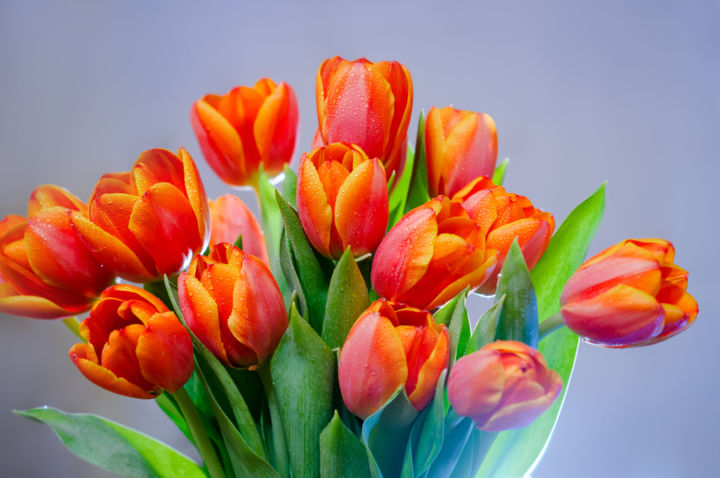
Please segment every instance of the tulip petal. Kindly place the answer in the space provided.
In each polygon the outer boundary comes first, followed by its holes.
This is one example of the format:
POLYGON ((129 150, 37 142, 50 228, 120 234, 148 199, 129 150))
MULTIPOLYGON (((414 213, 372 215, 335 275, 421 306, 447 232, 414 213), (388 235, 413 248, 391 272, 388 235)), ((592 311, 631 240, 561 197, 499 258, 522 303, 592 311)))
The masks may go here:
POLYGON ((192 374, 193 366, 193 358, 192 343, 190 337, 173 312, 166 312, 161 314, 156 314, 150 319, 144 332, 138 339, 136 353, 142 375, 147 381, 169 391, 174 392, 185 384, 192 374))
POLYGON ((546 248, 552 234, 553 228, 547 218, 543 217, 543 219, 533 218, 527 218, 516 220, 491 231, 487 238, 487 248, 499 250, 500 256, 500 262, 502 262, 510 247, 515 238, 517 238, 528 268, 532 269, 539 260, 546 248))
POLYGON ((258 112, 253 128, 254 136, 260 156, 264 163, 264 169, 269 177, 281 173, 285 163, 291 159, 296 143, 299 116, 297 102, 293 89, 286 83, 282 82, 266 98, 258 112))
POLYGON ((210 247, 222 242, 234 243, 240 234, 242 238, 242 250, 259 258, 268 265, 269 263, 265 242, 264 234, 256 218, 242 200, 236 196, 227 193, 214 201, 209 201, 211 224, 210 247))
POLYGON ((489 413, 496 408, 500 401, 504 388, 505 377, 504 370, 498 351, 481 349, 470 355, 460 358, 451 369, 448 385, 448 397, 453 408, 460 416, 467 416, 480 417, 485 414, 489 413))
POLYGON ((111 371, 93 361, 86 359, 89 346, 85 344, 76 344, 70 350, 69 354, 70 358, 84 376, 93 383, 112 392, 127 396, 134 398, 147 399, 155 398, 155 395, 147 392, 138 386, 130 382, 126 379, 116 375, 111 371))
POLYGON ((132 169, 132 173, 138 196, 141 196, 155 184, 163 182, 170 183, 180 190, 184 192, 183 165, 176 155, 169 150, 158 148, 143 151, 134 164, 132 169))
POLYGON ((6 314, 41 319, 55 319, 72 315, 72 313, 60 307, 44 297, 23 295, 17 295, 17 291, 8 283, 2 283, 0 286, 0 311, 6 314))
POLYGON ((28 217, 34 216, 43 210, 58 206, 64 208, 79 211, 86 214, 87 209, 84 203, 78 198, 64 188, 54 185, 40 185, 31 194, 28 204, 28 217))
POLYGON ((204 187, 195 163, 190 155, 184 148, 180 148, 178 154, 183 166, 183 179, 184 189, 191 207, 193 210, 197 223, 199 235, 203 240, 203 245, 200 250, 204 250, 209 240, 210 232, 210 213, 205 191, 204 187))
POLYGON ((331 257, 330 244, 333 213, 322 182, 315 166, 308 155, 304 155, 300 161, 297 186, 297 204, 298 214, 305 232, 313 247, 326 257, 331 257))
POLYGON ((437 332, 431 325, 424 328, 421 341, 411 354, 407 354, 408 370, 408 379, 406 383, 406 390, 410 401, 417 411, 422 411, 432 400, 439 377, 443 370, 447 368, 449 361, 449 342, 447 328, 443 325, 439 326, 437 332))

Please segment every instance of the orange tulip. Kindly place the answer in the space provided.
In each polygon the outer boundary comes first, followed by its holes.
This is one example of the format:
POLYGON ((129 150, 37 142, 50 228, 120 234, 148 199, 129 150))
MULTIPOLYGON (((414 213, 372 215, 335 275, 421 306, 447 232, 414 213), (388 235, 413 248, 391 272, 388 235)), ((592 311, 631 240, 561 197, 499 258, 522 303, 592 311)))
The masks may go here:
POLYGON ((496 267, 497 253, 491 250, 487 251, 483 231, 472 219, 459 201, 440 196, 408 212, 387 234, 378 247, 373 260, 371 275, 373 286, 379 295, 388 299, 400 301, 418 307, 429 309, 442 305, 467 287, 476 288, 483 284, 492 274, 496 267))
POLYGON ((562 388, 562 379, 554 370, 548 370, 545 359, 538 351, 523 343, 512 341, 497 341, 485 346, 480 350, 459 359, 452 368, 448 382, 448 398, 457 415, 471 417, 477 428, 490 432, 495 432, 527 426, 543 413, 554 401, 562 388))
POLYGON ((180 275, 178 282, 178 291, 181 310, 190 329, 220 361, 229 366, 254 369, 272 355, 288 325, 288 318, 281 293, 267 266, 259 259, 227 243, 221 243, 212 248, 209 256, 196 256, 187 272, 180 275))
POLYGON ((591 343, 612 347, 622 347, 632 345, 647 345, 668 339, 686 329, 695 319, 698 313, 698 304, 687 291, 687 271, 673 264, 675 250, 671 243, 662 239, 627 239, 601 252, 584 263, 566 284, 561 298, 563 306, 561 310, 566 326, 591 343))
POLYGON ((442 324, 436 325, 429 312, 396 302, 381 300, 372 303, 368 309, 359 317, 349 333, 340 353, 338 368, 340 390, 345 404, 352 413, 364 419, 376 412, 403 383, 411 404, 419 411, 426 407, 432 400, 437 382, 442 371, 447 368, 449 359, 449 342, 447 328, 442 324))
POLYGON ((442 195, 452 196, 478 176, 492 177, 497 159, 497 132, 493 119, 487 114, 461 110, 448 106, 440 109, 436 107, 431 108, 427 116, 425 131, 426 159, 429 191, 431 196, 442 195))
POLYGON ((491 294, 495 292, 497 281, 497 275, 500 271, 506 255, 516 237, 528 268, 532 269, 537 263, 546 249, 554 230, 555 224, 553 216, 534 207, 530 200, 526 197, 507 192, 502 186, 497 186, 488 178, 478 177, 454 195, 453 199, 461 201, 470 216, 486 234, 486 249, 499 251, 498 264, 494 274, 480 289, 481 293, 491 294))
POLYGON ((209 205, 211 221, 210 247, 222 242, 234 244, 238 237, 242 235, 242 249, 269 264, 264 234, 257 220, 250 210, 240 198, 231 194, 226 194, 213 201, 209 201, 209 205))
POLYGON ((356 144, 370 157, 382 159, 388 179, 404 160, 407 146, 407 132, 412 110, 413 91, 411 77, 406 67, 395 61, 373 63, 364 58, 349 61, 337 56, 324 61, 319 68, 316 80, 316 97, 319 125, 319 132, 324 144, 344 141, 356 144))
POLYGON ((98 263, 71 225, 69 216, 72 212, 86 217, 86 207, 80 200, 67 191, 57 186, 46 185, 38 187, 32 194, 28 206, 28 220, 21 216, 11 215, 0 221, 0 311, 16 315, 46 319, 63 317, 88 310, 95 299, 112 280, 112 274, 98 263))
POLYGON ((164 390, 174 392, 184 385, 191 376, 193 368, 193 355, 191 338, 173 312, 169 311, 162 301, 145 290, 129 285, 115 285, 105 290, 90 312, 90 316, 80 323, 80 333, 88 342, 75 344, 69 351, 70 358, 87 379, 99 386, 115 393, 135 398, 154 398, 164 390))
POLYGON ((232 89, 224 96, 210 94, 195 102, 191 110, 191 123, 207 162, 223 181, 231 185, 256 185, 259 169, 262 164, 265 173, 271 177, 280 173, 291 160, 295 149, 299 118, 297 99, 293 90, 287 83, 281 82, 278 86, 270 78, 263 78, 252 87, 239 86, 232 89))
POLYGON ((70 220, 89 246, 98 261, 121 277, 134 281, 143 282, 174 274, 187 267, 193 255, 203 251, 209 238, 209 216, 208 205, 203 186, 192 158, 182 147, 176 155, 164 149, 151 149, 142 153, 130 172, 105 174, 98 182, 89 201, 89 217, 73 212, 70 220))
POLYGON ((322 147, 302 156, 298 173, 297 194, 297 209, 302 224, 308 238, 315 248, 326 257, 339 259, 348 245, 355 257, 374 251, 384 236, 388 220, 388 197, 385 173, 382 165, 378 159, 369 159, 358 146, 345 143, 333 143, 326 147, 322 147))

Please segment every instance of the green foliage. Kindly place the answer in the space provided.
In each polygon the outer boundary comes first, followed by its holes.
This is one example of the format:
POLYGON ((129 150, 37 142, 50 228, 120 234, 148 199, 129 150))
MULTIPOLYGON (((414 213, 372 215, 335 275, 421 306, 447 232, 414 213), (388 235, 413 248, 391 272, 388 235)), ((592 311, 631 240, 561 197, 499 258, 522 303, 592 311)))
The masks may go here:
POLYGON ((320 435, 320 478, 371 478, 368 458, 363 442, 345 426, 336 411, 333 418, 320 435))
POLYGON ((495 169, 492 179, 493 183, 497 185, 503 185, 504 179, 509 162, 509 158, 505 158, 495 169))
POLYGON ((425 125, 424 112, 421 111, 418 123, 418 127, 416 145, 412 173, 409 190, 404 210, 406 212, 425 203, 430 199, 428 191, 428 181, 426 160, 425 139, 424 140, 425 125))

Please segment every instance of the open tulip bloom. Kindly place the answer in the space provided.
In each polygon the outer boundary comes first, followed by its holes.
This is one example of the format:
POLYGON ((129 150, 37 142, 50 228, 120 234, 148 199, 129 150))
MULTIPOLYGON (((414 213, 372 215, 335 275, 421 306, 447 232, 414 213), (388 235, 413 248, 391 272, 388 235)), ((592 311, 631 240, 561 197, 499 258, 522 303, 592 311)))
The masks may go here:
POLYGON ((228 194, 209 202, 194 160, 186 150, 149 149, 141 154, 129 171, 102 175, 87 203, 58 186, 42 185, 31 194, 25 216, 9 215, 0 222, 0 312, 40 319, 60 319, 81 340, 69 350, 70 360, 89 381, 113 393, 156 402, 199 451, 199 464, 164 444, 105 418, 44 407, 16 413, 49 425, 72 452, 91 463, 124 476, 182 477, 376 477, 521 476, 531 471, 549 440, 566 392, 579 339, 608 348, 652 345, 682 332, 697 318, 698 304, 687 291, 688 273, 674 263, 675 248, 665 239, 627 239, 582 263, 604 213, 604 185, 579 204, 556 230, 554 215, 502 186, 507 160, 496 167, 498 148, 496 126, 490 115, 447 107, 420 114, 415 145, 407 143, 414 91, 409 70, 397 61, 374 62, 333 57, 321 63, 316 78, 317 134, 303 144, 297 174, 288 167, 297 144, 298 108, 293 88, 264 77, 252 87, 234 87, 225 96, 206 95, 191 106, 191 123, 205 160, 226 184, 253 186, 260 205, 262 224, 239 197, 228 194), (466 298, 473 293, 483 294, 489 305, 481 316, 466 308, 466 298), (284 182, 278 190, 268 180, 284 170, 284 182))

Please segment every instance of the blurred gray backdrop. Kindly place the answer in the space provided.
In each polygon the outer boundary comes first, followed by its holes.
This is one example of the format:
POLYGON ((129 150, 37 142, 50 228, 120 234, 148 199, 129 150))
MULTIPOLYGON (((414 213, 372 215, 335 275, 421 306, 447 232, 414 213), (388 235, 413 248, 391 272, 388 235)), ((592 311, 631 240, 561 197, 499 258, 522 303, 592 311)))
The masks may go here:
MULTIPOLYGON (((140 152, 151 147, 187 147, 198 163, 211 198, 228 191, 204 163, 189 124, 190 104, 206 92, 222 92, 265 76, 291 83, 302 107, 299 154, 309 148, 316 125, 314 87, 316 69, 323 59, 338 54, 347 58, 398 59, 412 71, 415 91, 414 119, 421 108, 448 105, 490 113, 498 124, 500 156, 512 158, 506 185, 561 219, 604 180, 608 180, 606 216, 590 252, 594 253, 627 237, 661 236, 675 242, 678 264, 690 271, 689 289, 701 305, 697 324, 674 339, 652 347, 617 351, 582 345, 561 418, 545 457, 532 475, 536 477, 609 476, 708 476, 720 474, 718 378, 716 365, 720 302, 717 255, 720 102, 720 3, 716 2, 623 1, 475 2, 206 2, 0 1, 0 214, 24 214, 27 197, 37 184, 60 184, 86 200, 101 173, 128 170, 140 152)), ((3 316, 0 320, 0 475, 11 477, 108 477, 70 454, 47 428, 14 416, 10 410, 49 405, 71 411, 98 413, 127 424, 189 452, 190 446, 152 402, 124 398, 105 392, 86 381, 66 357, 74 338, 60 323, 3 316)), ((252 194, 241 196, 254 206, 252 194)))

